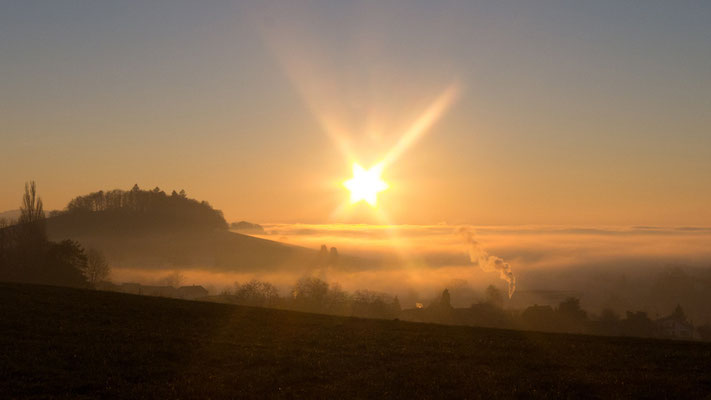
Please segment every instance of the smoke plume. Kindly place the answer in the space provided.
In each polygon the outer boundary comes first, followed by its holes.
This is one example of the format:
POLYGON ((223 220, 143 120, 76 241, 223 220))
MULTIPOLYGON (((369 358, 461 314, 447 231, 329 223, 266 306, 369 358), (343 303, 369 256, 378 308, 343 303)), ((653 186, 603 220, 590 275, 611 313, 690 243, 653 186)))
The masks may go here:
POLYGON ((516 280, 509 264, 499 257, 487 254, 488 253, 475 238, 472 230, 463 226, 459 231, 469 245, 469 251, 470 261, 478 265, 482 270, 499 272, 500 278, 508 283, 508 296, 511 298, 516 288, 516 280))

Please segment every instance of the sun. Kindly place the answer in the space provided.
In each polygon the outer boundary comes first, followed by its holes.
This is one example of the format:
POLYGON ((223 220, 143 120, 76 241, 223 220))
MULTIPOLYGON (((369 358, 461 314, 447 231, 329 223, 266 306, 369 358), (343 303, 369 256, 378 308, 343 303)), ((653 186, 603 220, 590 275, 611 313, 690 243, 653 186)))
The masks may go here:
POLYGON ((343 185, 350 191, 351 195, 350 202, 353 204, 363 200, 373 207, 375 207, 377 202, 377 193, 387 189, 390 186, 382 180, 381 175, 384 167, 383 163, 379 163, 368 170, 366 170, 358 164, 354 162, 353 167, 353 178, 344 182, 343 185))

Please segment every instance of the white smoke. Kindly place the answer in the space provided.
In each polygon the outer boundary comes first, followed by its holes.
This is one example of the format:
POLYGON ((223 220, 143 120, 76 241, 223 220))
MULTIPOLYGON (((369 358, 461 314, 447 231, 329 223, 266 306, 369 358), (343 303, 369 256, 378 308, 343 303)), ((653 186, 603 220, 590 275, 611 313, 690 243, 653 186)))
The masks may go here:
POLYGON ((458 231, 464 238, 469 246, 470 261, 478 265, 482 270, 490 272, 499 272, 500 278, 508 283, 508 296, 511 298, 516 288, 516 280, 509 264, 499 257, 487 254, 488 253, 475 238, 474 232, 470 228, 462 227, 458 231))

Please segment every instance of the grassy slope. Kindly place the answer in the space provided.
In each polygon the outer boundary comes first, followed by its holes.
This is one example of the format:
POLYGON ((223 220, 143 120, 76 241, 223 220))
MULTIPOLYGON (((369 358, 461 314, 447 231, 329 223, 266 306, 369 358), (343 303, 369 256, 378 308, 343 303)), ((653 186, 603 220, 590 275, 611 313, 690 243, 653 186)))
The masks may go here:
MULTIPOLYGON (((162 229, 158 226, 148 229, 144 227, 135 229, 117 228, 109 218, 99 212, 87 218, 79 219, 69 214, 47 219, 47 229, 49 238, 56 241, 66 239, 77 240, 85 246, 97 248, 103 251, 112 265, 125 267, 166 268, 198 267, 219 271, 245 272, 312 267, 318 254, 317 250, 250 236, 226 230, 176 229, 162 229)), ((339 265, 343 268, 360 268, 373 264, 367 260, 341 254, 339 265)))
POLYGON ((221 270, 244 271, 254 269, 263 270, 293 264, 300 265, 312 262, 316 255, 316 251, 218 229, 169 229, 158 225, 152 227, 140 226, 135 229, 129 229, 124 226, 115 226, 116 222, 108 214, 96 213, 81 218, 68 214, 46 219, 48 235, 51 240, 75 239, 84 245, 101 249, 114 265, 156 267, 167 265, 182 266, 196 265, 221 270))
POLYGON ((291 312, 60 288, 2 283, 0 287, 0 392, 11 397, 56 397, 100 396, 180 398, 291 396, 312 397, 431 397, 550 396, 597 397, 601 396, 698 397, 711 393, 711 348, 710 344, 520 332, 314 315, 291 312))

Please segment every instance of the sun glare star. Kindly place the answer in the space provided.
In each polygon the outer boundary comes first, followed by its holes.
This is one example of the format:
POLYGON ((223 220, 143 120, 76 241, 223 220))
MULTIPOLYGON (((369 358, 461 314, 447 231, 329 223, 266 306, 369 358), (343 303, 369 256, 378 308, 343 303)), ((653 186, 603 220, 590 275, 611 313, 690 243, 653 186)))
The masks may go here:
POLYGON ((351 192, 351 198, 350 200, 352 204, 356 203, 362 200, 366 201, 371 206, 375 207, 377 202, 377 193, 386 189, 390 186, 380 178, 384 167, 382 163, 378 164, 367 170, 366 170, 358 164, 354 162, 353 167, 353 178, 342 184, 351 192))

